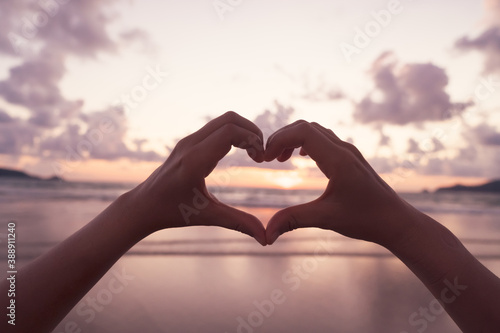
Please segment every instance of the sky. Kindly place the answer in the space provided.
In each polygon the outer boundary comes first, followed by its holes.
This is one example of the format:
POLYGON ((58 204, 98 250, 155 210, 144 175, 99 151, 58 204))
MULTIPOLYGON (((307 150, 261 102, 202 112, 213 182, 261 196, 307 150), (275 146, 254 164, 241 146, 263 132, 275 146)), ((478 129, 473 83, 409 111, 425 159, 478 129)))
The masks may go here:
MULTIPOLYGON (((390 0, 386 1, 212 0, 171 1, 67 0, 20 1, 0 0, 0 166, 21 169, 40 176, 58 175, 68 180, 138 182, 144 179, 163 161, 179 139, 195 131, 210 120, 230 109, 255 122, 267 136, 283 126, 299 119, 318 122, 338 134, 341 139, 354 143, 374 168, 392 186, 401 191, 418 191, 456 183, 472 184, 500 177, 500 0, 476 1, 390 0)), ((321 188, 327 181, 311 160, 296 155, 286 163, 255 164, 242 152, 235 149, 221 161, 207 183, 224 186, 247 186, 321 188)))

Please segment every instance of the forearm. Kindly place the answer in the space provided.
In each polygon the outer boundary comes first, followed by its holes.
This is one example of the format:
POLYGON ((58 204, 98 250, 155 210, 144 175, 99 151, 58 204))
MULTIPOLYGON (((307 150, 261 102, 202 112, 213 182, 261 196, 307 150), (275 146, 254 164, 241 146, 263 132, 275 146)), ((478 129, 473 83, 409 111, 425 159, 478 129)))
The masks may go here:
POLYGON ((408 214, 408 221, 409 231, 408 236, 393 244, 384 245, 401 259, 424 284, 439 301, 461 329, 466 332, 496 332, 500 326, 500 321, 498 317, 498 309, 500 309, 500 280, 477 260, 449 230, 431 218, 411 207, 408 214))
MULTIPOLYGON (((17 318, 15 331, 24 332, 50 332, 92 287, 129 248, 148 234, 129 217, 126 195, 119 198, 88 224, 70 237, 19 271, 17 278, 16 306, 17 318), (48 317, 47 312, 54 314, 48 317)), ((1 284, 2 295, 7 295, 5 279, 1 284)), ((0 327, 10 326, 3 320, 0 327)))

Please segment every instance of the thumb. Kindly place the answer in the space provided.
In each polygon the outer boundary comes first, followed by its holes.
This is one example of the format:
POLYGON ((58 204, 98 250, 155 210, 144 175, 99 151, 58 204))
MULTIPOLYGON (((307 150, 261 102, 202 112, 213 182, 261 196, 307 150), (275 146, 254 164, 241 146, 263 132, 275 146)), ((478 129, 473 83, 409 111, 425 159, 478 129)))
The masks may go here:
POLYGON ((260 220, 255 216, 219 202, 214 202, 208 206, 200 220, 197 224, 204 225, 217 226, 241 232, 254 238, 263 246, 267 245, 266 240, 265 228, 260 220))
POLYGON ((325 218, 322 218, 317 202, 312 202, 304 204, 298 205, 286 208, 277 212, 270 220, 266 229, 266 240, 269 245, 273 244, 279 236, 286 232, 300 228, 313 227, 320 227, 325 224, 325 218))

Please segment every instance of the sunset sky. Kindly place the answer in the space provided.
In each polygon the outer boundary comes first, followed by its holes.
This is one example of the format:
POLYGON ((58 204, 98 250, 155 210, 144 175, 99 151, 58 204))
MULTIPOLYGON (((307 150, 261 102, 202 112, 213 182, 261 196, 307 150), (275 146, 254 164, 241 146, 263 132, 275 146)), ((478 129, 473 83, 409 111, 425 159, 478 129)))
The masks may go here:
MULTIPOLYGON (((43 0, 41 1, 0 1, 0 166, 22 169, 34 174, 46 176, 57 174, 68 180, 140 182, 164 160, 177 141, 227 110, 233 110, 256 123, 267 136, 281 127, 298 119, 318 122, 334 131, 344 140, 354 143, 378 172, 399 191, 413 191, 461 182, 470 184, 500 176, 500 0, 444 0, 328 1, 270 0, 110 1, 43 0)), ((220 163, 208 183, 227 186, 323 187, 325 179, 310 160, 296 156, 286 163, 253 164, 243 152, 234 152, 220 163)))

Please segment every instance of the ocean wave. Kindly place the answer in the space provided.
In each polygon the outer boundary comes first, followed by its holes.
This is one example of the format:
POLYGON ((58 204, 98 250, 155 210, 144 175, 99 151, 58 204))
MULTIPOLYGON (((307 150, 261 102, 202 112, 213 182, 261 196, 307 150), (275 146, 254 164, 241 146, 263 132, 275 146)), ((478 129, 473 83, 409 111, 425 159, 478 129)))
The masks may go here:
MULTIPOLYGON (((0 180, 0 202, 10 202, 31 200, 76 201, 83 201, 94 200, 106 202, 110 202, 114 200, 120 195, 134 187, 135 184, 125 183, 102 183, 51 181, 27 180, 0 180)), ((402 193, 403 198, 422 211, 428 213, 452 213, 473 215, 478 214, 491 214, 498 215, 500 211, 500 195, 473 193, 402 193)), ((312 201, 322 194, 322 190, 293 189, 289 190, 269 188, 222 187, 209 187, 210 192, 220 200, 230 205, 245 207, 282 208, 312 201)))

